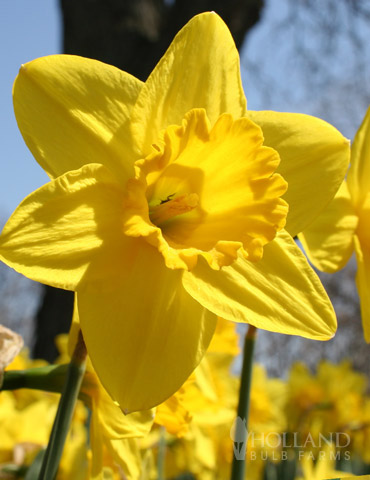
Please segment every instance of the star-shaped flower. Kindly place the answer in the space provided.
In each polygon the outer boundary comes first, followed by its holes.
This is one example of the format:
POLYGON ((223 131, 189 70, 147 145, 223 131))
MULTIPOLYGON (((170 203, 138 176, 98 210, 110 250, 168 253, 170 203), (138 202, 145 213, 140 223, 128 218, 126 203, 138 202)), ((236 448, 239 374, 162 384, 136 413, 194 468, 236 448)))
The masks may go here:
POLYGON ((73 56, 59 55, 38 59, 22 66, 14 86, 14 106, 19 128, 33 154, 52 180, 26 198, 11 217, 0 236, 0 259, 28 277, 53 286, 76 291, 82 331, 93 366, 110 395, 127 411, 146 409, 163 401, 178 389, 200 361, 212 337, 218 315, 233 321, 251 323, 259 328, 324 340, 332 337, 336 328, 335 314, 320 283, 292 238, 314 219, 318 212, 333 198, 348 165, 348 142, 331 125, 306 115, 248 111, 240 77, 238 52, 226 25, 215 13, 205 13, 193 18, 179 33, 145 83, 118 69, 93 60, 73 56))

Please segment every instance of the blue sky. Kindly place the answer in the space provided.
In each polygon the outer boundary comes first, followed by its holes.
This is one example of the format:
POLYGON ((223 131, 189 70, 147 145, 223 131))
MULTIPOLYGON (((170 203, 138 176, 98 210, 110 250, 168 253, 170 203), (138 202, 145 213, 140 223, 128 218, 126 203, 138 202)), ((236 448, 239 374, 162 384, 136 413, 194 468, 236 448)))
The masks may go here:
POLYGON ((357 130, 370 103, 370 21, 362 14, 356 14, 350 3, 345 0, 338 0, 334 5, 330 2, 297 2, 293 0, 267 0, 261 20, 248 37, 241 54, 242 73, 245 92, 248 99, 248 109, 264 109, 305 113, 322 118, 335 126, 347 137, 352 139, 357 130))
POLYGON ((0 169, 0 222, 2 217, 7 217, 27 194, 31 192, 47 181, 47 176, 34 160, 24 143, 17 127, 13 112, 12 101, 12 85, 21 64, 41 56, 57 53, 60 51, 60 20, 57 0, 0 0, 0 54, 1 64, 0 87, 0 136, 1 146, 0 169))

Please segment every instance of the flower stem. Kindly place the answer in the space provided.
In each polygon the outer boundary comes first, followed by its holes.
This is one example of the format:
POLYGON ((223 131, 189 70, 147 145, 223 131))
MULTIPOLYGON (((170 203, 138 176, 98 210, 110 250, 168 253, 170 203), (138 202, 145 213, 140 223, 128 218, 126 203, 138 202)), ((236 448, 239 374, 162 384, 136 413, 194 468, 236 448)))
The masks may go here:
POLYGON ((164 480, 165 476, 165 466, 166 444, 166 431, 164 427, 160 427, 160 434, 158 448, 157 470, 157 480, 164 480))
POLYGON ((234 453, 232 467, 231 480, 244 480, 245 476, 246 445, 247 441, 248 420, 250 400, 250 392, 252 375, 253 357, 256 333, 257 329, 250 324, 245 336, 243 355, 243 362, 242 366, 238 408, 237 414, 238 418, 235 424, 234 445, 234 453))
POLYGON ((38 480, 54 480, 57 473, 65 442, 69 429, 75 405, 80 389, 85 370, 86 357, 87 353, 81 331, 70 363, 68 367, 66 382, 61 397, 46 451, 43 460, 38 480))
POLYGON ((14 390, 24 388, 42 390, 44 391, 61 393, 62 392, 68 367, 67 363, 62 365, 51 365, 40 367, 36 367, 25 370, 15 370, 5 371, 1 391, 6 390, 14 390))

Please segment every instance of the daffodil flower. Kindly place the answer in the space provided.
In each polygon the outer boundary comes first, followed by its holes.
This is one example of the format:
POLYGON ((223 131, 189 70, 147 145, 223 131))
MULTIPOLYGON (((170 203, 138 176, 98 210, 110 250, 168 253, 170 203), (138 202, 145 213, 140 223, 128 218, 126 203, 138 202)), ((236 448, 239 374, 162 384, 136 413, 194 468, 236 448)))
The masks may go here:
MULTIPOLYGON (((31 465, 42 448, 46 447, 59 401, 59 394, 24 388, 11 391, 2 391, 0 397, 0 435, 1 439, 0 462, 0 478, 17 478, 16 472, 13 476, 5 473, 9 465, 20 469, 27 468, 31 465)), ((74 413, 70 432, 65 445, 57 479, 64 480, 72 478, 78 480, 86 480, 88 474, 87 470, 87 434, 86 430, 87 410, 82 403, 78 401, 74 413)), ((21 370, 45 367, 46 362, 42 360, 30 360, 27 350, 22 350, 8 366, 7 370, 21 370)))
POLYGON ((335 457, 336 453, 334 445, 327 445, 319 452, 316 464, 314 461, 314 456, 312 452, 307 452, 302 459, 300 463, 303 477, 297 477, 297 480, 324 480, 326 479, 331 480, 347 478, 355 478, 349 473, 342 472, 335 469, 335 457))
MULTIPOLYGON (((219 320, 216 331, 205 356, 190 378, 171 401, 157 406, 155 423, 165 425, 167 433, 175 434, 178 438, 174 441, 173 437, 168 436, 166 456, 166 463, 170 466, 167 472, 167 478, 176 478, 186 471, 200 478, 229 478, 233 452, 233 440, 235 436, 236 412, 240 379, 231 373, 231 365, 238 351, 238 336, 235 330, 235 323, 219 320), (183 410, 188 411, 188 420, 183 410)), ((281 379, 269 379, 263 367, 255 364, 253 368, 253 378, 251 392, 250 426, 248 430, 254 434, 249 436, 248 455, 248 478, 261 478, 256 469, 262 470, 263 466, 262 458, 266 458, 277 454, 278 449, 271 444, 265 445, 258 441, 254 442, 254 438, 262 438, 272 432, 283 432, 286 427, 284 408, 287 386, 281 379)), ((146 439, 142 442, 146 446, 146 439)))
POLYGON ((369 343, 370 339, 370 222, 370 107, 355 137, 351 151, 351 164, 348 172, 347 181, 344 181, 332 202, 300 236, 303 245, 311 262, 320 270, 330 273, 336 272, 344 267, 355 250, 357 262, 357 274, 356 279, 360 300, 362 321, 365 339, 369 343))
POLYGON ((324 340, 333 337, 337 320, 320 282, 291 238, 310 223, 334 195, 344 176, 348 161, 348 143, 337 130, 320 120, 305 115, 248 111, 240 77, 238 52, 226 26, 214 12, 197 15, 182 29, 145 83, 111 66, 85 58, 62 55, 40 58, 22 66, 14 85, 14 106, 19 128, 32 153, 52 180, 26 198, 11 217, 0 236, 0 259, 28 277, 53 286, 76 291, 81 327, 92 364, 109 394, 127 411, 147 409, 161 402, 177 391, 200 361, 212 337, 218 315, 232 321, 247 322, 264 329, 324 340))

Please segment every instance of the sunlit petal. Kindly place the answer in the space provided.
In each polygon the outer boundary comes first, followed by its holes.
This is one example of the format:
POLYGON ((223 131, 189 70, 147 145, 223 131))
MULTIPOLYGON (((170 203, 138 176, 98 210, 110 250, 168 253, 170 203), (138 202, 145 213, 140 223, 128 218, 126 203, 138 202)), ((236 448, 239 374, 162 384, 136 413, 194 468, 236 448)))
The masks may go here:
POLYGON ((353 207, 346 182, 343 183, 334 199, 318 217, 304 231, 299 237, 311 262, 320 270, 330 273, 334 272, 345 266, 352 254, 354 248, 353 241, 353 237, 357 227, 358 219, 353 207))
POLYGON ((103 281, 115 274, 121 268, 116 259, 122 257, 132 239, 125 238, 121 230, 123 191, 115 179, 106 168, 101 165, 93 164, 85 166, 81 169, 61 176, 47 184, 28 196, 19 206, 7 222, 0 238, 0 259, 19 272, 37 281, 61 288, 74 290, 78 289, 86 278, 86 271, 89 266, 88 282, 103 281))
POLYGON ((348 175, 348 185, 353 201, 356 206, 361 205, 367 193, 370 192, 370 107, 369 107, 361 125, 355 136, 351 151, 351 166, 348 175))
POLYGON ((176 36, 166 53, 150 75, 139 95, 132 113, 132 130, 138 151, 143 152, 143 156, 148 155, 151 144, 156 142, 160 131, 172 124, 180 124, 184 116, 190 109, 198 107, 205 108, 212 125, 220 114, 227 112, 238 118, 245 114, 246 102, 240 76, 239 55, 229 30, 220 17, 212 12, 199 15, 190 20, 176 36))
POLYGON ((112 399, 102 387, 99 394, 100 395, 98 409, 99 420, 106 437, 112 439, 132 438, 144 436, 144 435, 149 433, 151 427, 154 419, 154 413, 150 410, 145 410, 141 412, 135 412, 128 415, 124 415, 121 409, 112 399))
POLYGON ((208 312, 183 289, 181 282, 182 271, 166 269, 160 254, 143 240, 136 240, 137 249, 131 251, 132 264, 126 276, 118 282, 110 285, 97 294, 88 290, 79 292, 77 299, 81 325, 85 341, 95 369, 106 389, 122 408, 128 411, 148 409, 163 401, 179 388, 200 361, 212 337, 217 319, 212 313, 208 312))
POLYGON ((241 257, 231 265, 219 271, 211 271, 204 262, 200 262, 192 272, 185 272, 183 282, 185 289, 204 306, 225 319, 252 324, 259 328, 282 333, 296 335, 319 340, 326 340, 334 335, 336 328, 336 317, 330 302, 318 278, 308 264, 304 256, 288 234, 283 231, 278 234, 277 238, 265 247, 263 259, 255 263, 250 262, 241 257))
POLYGON ((69 55, 56 55, 37 59, 22 66, 13 88, 14 109, 19 128, 27 145, 36 159, 50 177, 54 178, 70 170, 75 170, 88 163, 100 163, 110 168, 120 179, 132 175, 133 152, 128 123, 131 110, 143 83, 134 77, 112 66, 90 59, 69 55))
POLYGON ((365 247, 361 245, 357 235, 354 238, 355 249, 357 262, 357 272, 356 281, 360 299, 361 313, 364 335, 366 342, 370 343, 370 251, 365 247))
POLYGON ((293 236, 297 234, 310 224, 332 199, 339 188, 343 180, 348 167, 350 152, 349 142, 332 126, 317 118, 301 114, 283 113, 268 111, 255 112, 249 111, 247 116, 262 128, 265 144, 277 150, 281 159, 277 172, 281 174, 288 183, 288 189, 283 198, 289 203, 289 212, 285 229, 293 236))

